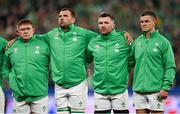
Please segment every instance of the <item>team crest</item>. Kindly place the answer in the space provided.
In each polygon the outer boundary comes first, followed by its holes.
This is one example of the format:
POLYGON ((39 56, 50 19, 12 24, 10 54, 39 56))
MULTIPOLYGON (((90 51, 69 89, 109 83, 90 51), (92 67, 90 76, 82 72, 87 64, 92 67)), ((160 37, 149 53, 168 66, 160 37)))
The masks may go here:
POLYGON ((100 47, 97 43, 96 48, 97 49, 101 48, 100 47))
POLYGON ((36 45, 38 46, 35 46, 35 54, 39 54, 40 53, 39 50, 40 50, 40 46, 36 45))
POLYGON ((119 48, 119 43, 116 43, 115 46, 115 48, 119 48))
POLYGON ((119 52, 119 43, 116 43, 115 46, 114 52, 115 50, 115 52, 119 52))
POLYGON ((141 42, 138 42, 137 45, 138 46, 140 47, 141 46, 141 42))
POLYGON ((155 45, 156 46, 158 47, 159 45, 160 44, 156 42, 155 45))
POLYGON ((155 52, 159 51, 155 48, 153 48, 153 51, 155 52))
POLYGON ((14 48, 13 50, 14 54, 16 54, 18 50, 18 48, 14 48))
POLYGON ((77 41, 77 33, 75 32, 73 32, 73 41, 77 41))
POLYGON ((54 38, 57 40, 59 37, 59 33, 56 33, 54 38))

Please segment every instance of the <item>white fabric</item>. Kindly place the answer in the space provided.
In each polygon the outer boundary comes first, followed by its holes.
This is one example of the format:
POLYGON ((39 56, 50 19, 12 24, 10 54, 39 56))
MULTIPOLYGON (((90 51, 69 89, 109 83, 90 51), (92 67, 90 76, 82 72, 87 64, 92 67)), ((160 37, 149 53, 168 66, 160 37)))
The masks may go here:
POLYGON ((1 86, 0 87, 0 113, 4 113, 5 102, 5 98, 4 93, 1 86))
POLYGON ((66 89, 61 87, 57 85, 55 85, 55 95, 57 110, 69 107, 71 108, 71 111, 81 111, 79 112, 85 111, 86 104, 87 100, 87 81, 83 81, 83 82, 76 86, 66 89))
POLYGON ((41 99, 36 101, 30 102, 24 102, 26 101, 19 102, 14 99, 13 100, 14 109, 13 112, 15 114, 20 114, 18 113, 25 114, 30 114, 30 112, 32 112, 36 114, 48 114, 48 97, 45 97, 41 99))
POLYGON ((124 93, 115 95, 103 95, 96 93, 94 93, 95 102, 95 106, 94 107, 96 111, 109 110, 113 109, 114 110, 128 110, 128 94, 127 89, 124 93))
POLYGON ((148 109, 154 111, 164 111, 165 103, 165 99, 159 99, 159 93, 145 94, 141 95, 143 94, 139 94, 135 92, 133 94, 133 102, 135 109, 148 109))

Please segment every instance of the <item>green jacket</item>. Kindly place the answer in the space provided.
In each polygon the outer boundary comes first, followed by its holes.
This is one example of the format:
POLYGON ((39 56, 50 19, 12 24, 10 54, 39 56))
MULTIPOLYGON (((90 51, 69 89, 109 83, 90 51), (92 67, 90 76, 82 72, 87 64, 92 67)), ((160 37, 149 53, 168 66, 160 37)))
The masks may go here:
POLYGON ((92 55, 93 60, 94 64, 94 68, 93 81, 92 80, 94 91, 97 93, 107 95, 113 95, 125 92, 127 88, 128 82, 128 59, 130 51, 130 46, 127 45, 123 34, 121 33, 119 33, 114 30, 109 34, 106 36, 100 35, 98 36, 94 39, 92 39, 88 46, 89 57, 91 58, 90 55, 92 55))
POLYGON ((49 48, 47 44, 45 42, 38 39, 38 36, 34 36, 27 42, 29 43, 24 43, 24 42, 21 38, 17 38, 16 42, 5 52, 5 57, 3 67, 3 77, 9 80, 10 88, 12 89, 13 95, 17 101, 27 101, 29 102, 37 100, 44 97, 48 95, 48 79, 49 59, 49 48))
POLYGON ((97 35, 97 33, 72 25, 69 26, 69 31, 65 32, 62 31, 61 28, 56 28, 52 30, 45 35, 46 37, 45 39, 49 45, 51 53, 50 55, 51 57, 51 61, 52 77, 54 82, 60 86, 64 88, 69 88, 75 86, 79 84, 86 79, 87 75, 86 68, 86 63, 85 59, 86 49, 90 40, 97 35))
POLYGON ((3 65, 3 61, 4 57, 5 49, 7 42, 4 38, 0 37, 0 86, 2 87, 3 86, 2 83, 2 78, 1 69, 3 65))
POLYGON ((152 33, 151 32, 149 40, 147 40, 144 34, 143 34, 135 40, 132 50, 136 64, 135 67, 133 79, 133 91, 138 92, 158 92, 162 89, 166 91, 168 91, 173 84, 173 82, 176 70, 175 64, 174 57, 171 45, 169 41, 157 31, 156 31, 152 33))

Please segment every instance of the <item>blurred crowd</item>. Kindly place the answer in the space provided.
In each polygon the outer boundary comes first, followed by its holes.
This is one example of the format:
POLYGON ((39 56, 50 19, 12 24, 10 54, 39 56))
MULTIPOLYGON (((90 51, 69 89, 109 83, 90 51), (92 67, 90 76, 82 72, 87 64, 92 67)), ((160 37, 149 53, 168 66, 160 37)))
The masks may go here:
POLYGON ((64 7, 69 7, 73 9, 76 13, 76 24, 82 27, 90 29, 98 32, 97 25, 97 17, 100 12, 104 11, 108 11, 113 13, 115 17, 116 21, 116 27, 119 31, 124 30, 130 32, 135 39, 140 34, 139 15, 142 11, 147 10, 155 11, 158 16, 158 25, 157 27, 161 33, 169 39, 172 44, 174 51, 177 69, 175 84, 176 87, 180 87, 180 0, 0 0, 0 35, 8 40, 13 39, 16 35, 16 25, 17 21, 24 18, 32 20, 36 27, 36 32, 41 34, 45 33, 58 25, 57 20, 59 10, 64 7))

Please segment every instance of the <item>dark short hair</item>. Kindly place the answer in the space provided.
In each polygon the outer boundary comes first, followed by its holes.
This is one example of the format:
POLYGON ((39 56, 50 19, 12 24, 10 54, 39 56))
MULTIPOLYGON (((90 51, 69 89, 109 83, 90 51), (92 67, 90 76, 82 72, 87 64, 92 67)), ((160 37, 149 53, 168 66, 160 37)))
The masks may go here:
POLYGON ((155 19, 156 21, 157 17, 156 14, 154 12, 150 11, 145 11, 139 15, 141 16, 139 17, 143 16, 147 16, 148 15, 155 19))
POLYGON ((19 21, 18 20, 17 27, 17 28, 21 26, 22 25, 32 25, 33 27, 33 23, 29 20, 27 19, 23 19, 19 21))
POLYGON ((114 17, 111 13, 105 12, 103 12, 99 14, 98 18, 105 17, 110 17, 110 19, 114 21, 114 17))
POLYGON ((60 12, 63 11, 68 11, 72 14, 70 15, 75 18, 75 12, 70 8, 64 8, 60 10, 60 12))

